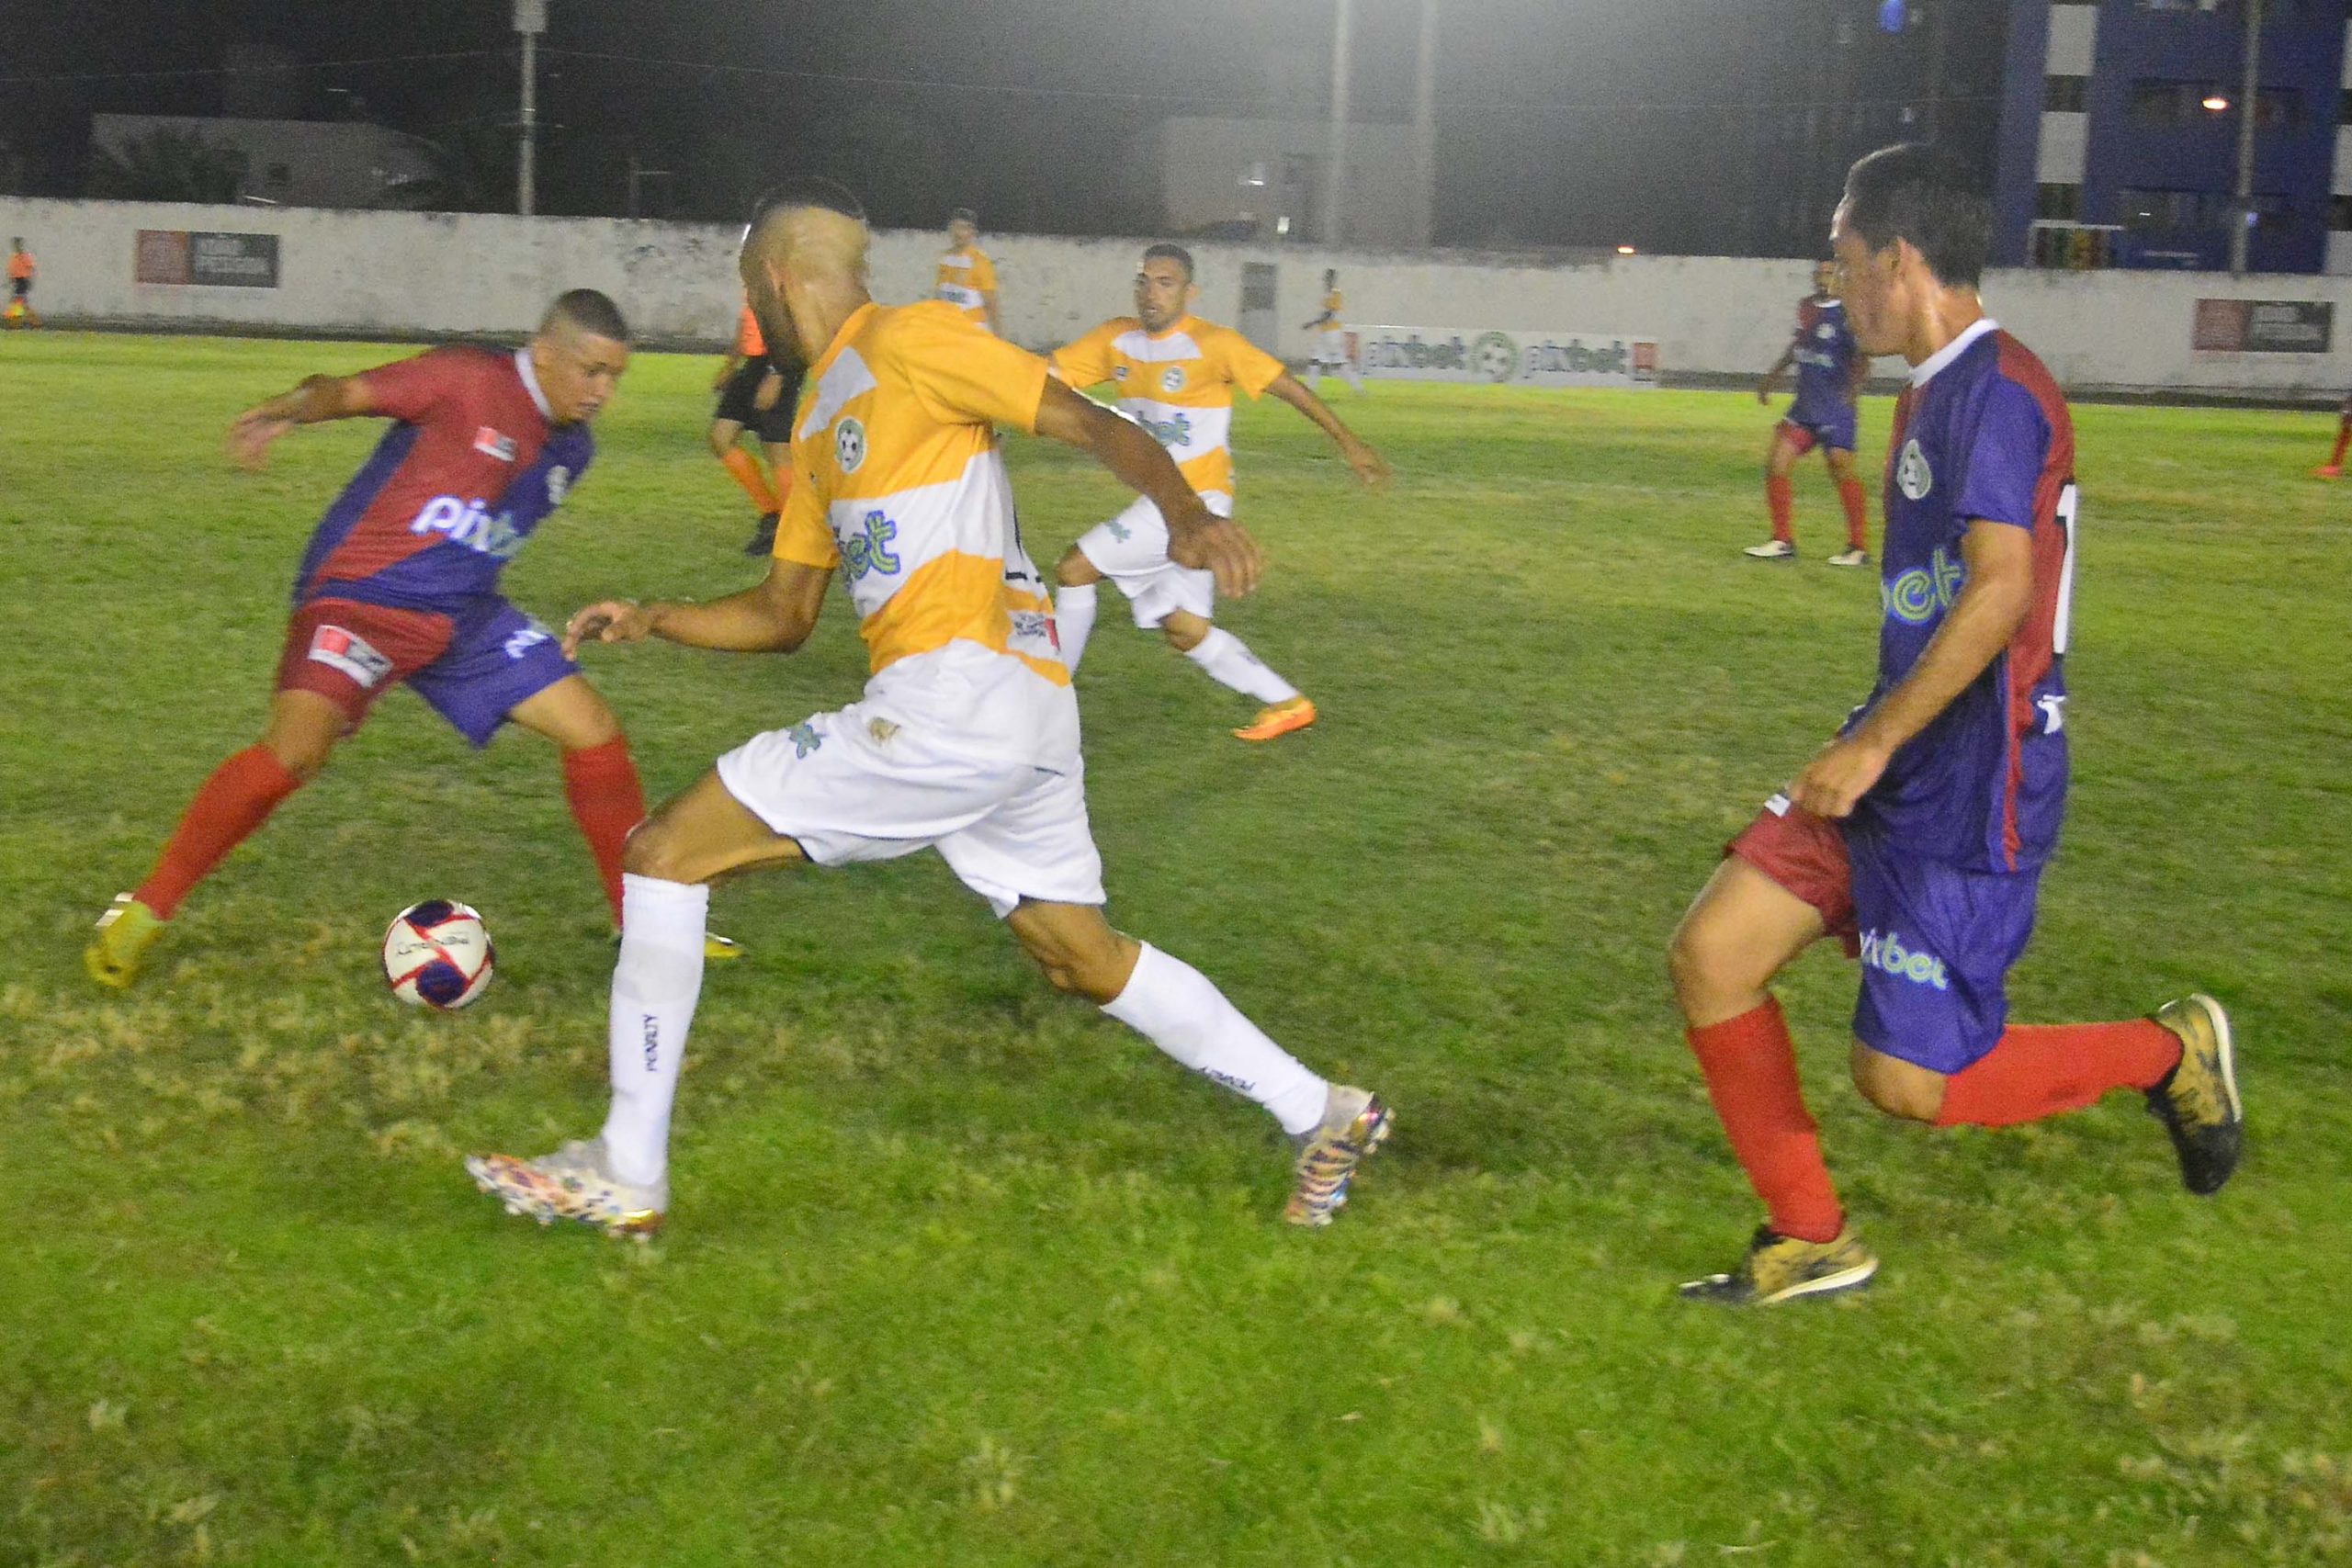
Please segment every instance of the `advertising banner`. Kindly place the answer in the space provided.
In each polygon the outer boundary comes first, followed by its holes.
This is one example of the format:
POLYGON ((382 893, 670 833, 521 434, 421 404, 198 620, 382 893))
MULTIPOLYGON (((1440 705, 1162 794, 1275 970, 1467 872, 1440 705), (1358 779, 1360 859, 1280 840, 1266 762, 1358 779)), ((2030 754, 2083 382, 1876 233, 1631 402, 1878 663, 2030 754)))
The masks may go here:
POLYGON ((277 288, 279 280, 278 236, 271 234, 141 230, 137 231, 134 254, 134 282, 146 285, 277 288))
POLYGON ((1646 387, 1656 385, 1659 366, 1657 342, 1634 334, 1378 325, 1353 328, 1349 334, 1363 375, 1375 378, 1562 387, 1646 387))
POLYGON ((2303 300, 2274 301, 2213 299, 2196 301, 2191 347, 2199 351, 2245 353, 2327 353, 2331 344, 2333 302, 2303 300))

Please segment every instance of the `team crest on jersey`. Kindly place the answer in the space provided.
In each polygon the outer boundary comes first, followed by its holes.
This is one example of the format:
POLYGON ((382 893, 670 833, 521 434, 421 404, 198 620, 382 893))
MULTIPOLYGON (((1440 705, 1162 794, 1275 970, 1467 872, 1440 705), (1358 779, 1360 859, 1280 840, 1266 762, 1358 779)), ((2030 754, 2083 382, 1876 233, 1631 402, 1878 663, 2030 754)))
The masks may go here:
POLYGON ((866 455, 866 435, 862 423, 854 417, 843 417, 836 426, 835 434, 836 459, 839 469, 843 475, 854 474, 861 468, 866 455))
POLYGON ((1161 375, 1159 383, 1162 390, 1171 394, 1182 390, 1186 381, 1185 372, 1181 366, 1170 366, 1161 375))
POLYGON ((488 425, 479 427, 473 441, 473 449, 479 453, 503 462, 513 463, 518 459, 519 445, 515 438, 507 435, 488 425))
POLYGON ((1899 458, 1895 474, 1897 487, 1905 497, 1914 502, 1924 500, 1930 492, 1933 481, 1932 472, 1918 441, 1915 437, 1906 441, 1899 458))
POLYGON ((1822 340, 1828 340, 1834 338, 1836 334, 1836 329, 1831 323, 1825 321, 1816 327, 1815 333, 1815 337, 1822 340))

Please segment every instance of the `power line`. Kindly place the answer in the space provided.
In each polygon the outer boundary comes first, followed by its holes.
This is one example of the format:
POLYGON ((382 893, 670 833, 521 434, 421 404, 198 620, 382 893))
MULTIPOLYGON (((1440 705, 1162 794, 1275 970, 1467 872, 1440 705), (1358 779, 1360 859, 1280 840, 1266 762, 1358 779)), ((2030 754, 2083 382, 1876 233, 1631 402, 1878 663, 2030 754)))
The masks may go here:
POLYGON ((276 62, 230 66, 191 67, 163 70, 12 74, 0 76, 0 85, 55 83, 189 79, 261 73, 331 70, 439 61, 502 58, 510 51, 500 50, 438 51, 322 62, 276 62))

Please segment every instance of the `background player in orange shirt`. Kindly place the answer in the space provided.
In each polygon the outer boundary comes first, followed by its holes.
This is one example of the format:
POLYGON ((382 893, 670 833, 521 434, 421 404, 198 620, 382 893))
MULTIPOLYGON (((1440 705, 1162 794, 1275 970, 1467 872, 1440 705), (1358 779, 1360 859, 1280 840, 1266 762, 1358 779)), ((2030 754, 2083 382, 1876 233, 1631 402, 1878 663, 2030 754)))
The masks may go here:
MULTIPOLYGON (((1110 321, 1050 355, 1056 374, 1074 387, 1114 383, 1122 411, 1154 434, 1214 514, 1232 513, 1233 463, 1228 442, 1235 388, 1253 398, 1269 393, 1293 406, 1329 434, 1360 480, 1377 486, 1389 475, 1384 460, 1275 359, 1230 329, 1189 314, 1197 294, 1191 254, 1177 244, 1160 243, 1147 248, 1135 280, 1136 315, 1110 321)), ((1233 732, 1245 740, 1267 741, 1316 722, 1316 706, 1232 634, 1211 624, 1216 586, 1211 575, 1170 559, 1167 525, 1151 500, 1139 498, 1124 512, 1082 535, 1057 564, 1057 621, 1065 660, 1076 672, 1097 614, 1097 586, 1106 576, 1129 598, 1137 627, 1160 629, 1168 643, 1220 682, 1267 705, 1251 723, 1233 732)))
POLYGON ((977 215, 971 209, 956 209, 951 213, 948 230, 950 247, 939 258, 934 297, 956 305, 975 321, 1001 336, 998 312, 998 283, 992 261, 977 244, 977 215))
POLYGON ((22 238, 13 238, 8 265, 11 297, 5 311, 5 321, 7 327, 40 326, 40 318, 29 305, 29 297, 36 269, 35 258, 26 250, 22 238))
POLYGON ((707 436, 714 454, 750 497, 761 515, 758 526, 745 547, 746 554, 765 555, 772 547, 783 498, 790 490, 790 425, 800 385, 797 367, 788 373, 770 356, 757 321, 748 304, 741 310, 737 336, 713 384, 719 396, 707 436), (747 427, 755 429, 768 463, 763 473, 758 459, 739 446, 740 437, 747 427))

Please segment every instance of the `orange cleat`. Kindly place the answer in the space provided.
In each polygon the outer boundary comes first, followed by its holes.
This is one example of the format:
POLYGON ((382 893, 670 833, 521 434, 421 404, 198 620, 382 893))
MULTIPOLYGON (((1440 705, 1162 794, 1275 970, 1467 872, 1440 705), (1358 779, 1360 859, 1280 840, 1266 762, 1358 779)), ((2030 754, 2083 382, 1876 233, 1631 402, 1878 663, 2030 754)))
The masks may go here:
POLYGON ((2343 470, 2340 464, 2330 463, 2312 469, 2312 477, 2324 480, 2335 480, 2341 479, 2343 470))
POLYGON ((1269 741, 1294 731, 1304 729, 1317 722, 1317 709, 1309 699, 1300 696, 1264 708, 1250 725, 1233 731, 1234 737, 1247 741, 1259 742, 1269 741))

